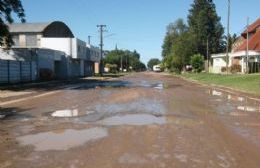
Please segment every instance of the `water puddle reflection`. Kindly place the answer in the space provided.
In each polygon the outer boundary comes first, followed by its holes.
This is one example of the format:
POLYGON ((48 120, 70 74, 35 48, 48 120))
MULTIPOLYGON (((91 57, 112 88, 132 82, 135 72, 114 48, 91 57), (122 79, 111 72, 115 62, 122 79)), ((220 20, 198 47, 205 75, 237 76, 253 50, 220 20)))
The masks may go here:
POLYGON ((81 130, 75 130, 71 129, 52 132, 46 132, 18 137, 17 139, 20 144, 25 146, 28 145, 33 145, 35 151, 59 150, 67 150, 71 148, 83 145, 88 142, 98 140, 107 136, 108 136, 108 132, 106 128, 102 128, 96 127, 94 128, 87 129, 81 130))
POLYGON ((56 111, 51 114, 52 117, 76 117, 80 114, 79 113, 77 109, 69 110, 71 109, 66 109, 64 110, 60 110, 56 111))
POLYGON ((130 114, 128 115, 121 115, 115 116, 108 118, 106 118, 100 121, 98 121, 99 124, 104 125, 110 125, 108 126, 117 125, 149 125, 156 124, 161 125, 166 123, 166 118, 164 117, 157 117, 153 115, 145 114, 130 114))
POLYGON ((230 112, 236 110, 238 110, 244 112, 260 112, 260 105, 258 101, 245 97, 228 93, 219 91, 215 89, 211 89, 213 90, 209 90, 209 94, 213 96, 214 97, 213 101, 217 102, 221 102, 221 105, 217 107, 221 112, 225 111, 226 112, 230 112), (223 101, 226 101, 226 103, 223 103, 223 101))
POLYGON ((0 119, 4 119, 6 116, 7 115, 1 114, 0 115, 0 119))
POLYGON ((140 100, 132 102, 125 103, 121 103, 103 104, 97 104, 97 105, 92 108, 94 108, 93 111, 109 114, 113 114, 127 112, 145 112, 155 114, 164 114, 166 110, 163 104, 158 100, 140 99, 140 100))
POLYGON ((238 106, 237 109, 241 111, 250 112, 260 112, 260 106, 259 109, 255 107, 249 106, 238 106))
POLYGON ((152 88, 156 89, 161 90, 165 89, 164 84, 164 83, 160 81, 158 82, 151 82, 143 80, 139 83, 133 83, 128 86, 132 87, 130 86, 135 87, 141 87, 148 88, 152 88))

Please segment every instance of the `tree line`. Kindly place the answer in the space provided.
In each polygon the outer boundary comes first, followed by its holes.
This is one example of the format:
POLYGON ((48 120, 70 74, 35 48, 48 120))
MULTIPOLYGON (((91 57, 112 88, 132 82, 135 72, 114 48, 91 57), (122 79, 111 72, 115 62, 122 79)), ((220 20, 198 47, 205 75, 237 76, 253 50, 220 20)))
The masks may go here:
MULTIPOLYGON (((224 29, 221 23, 221 18, 217 15, 215 3, 211 0, 194 0, 193 4, 192 4, 187 17, 187 24, 182 18, 178 19, 174 22, 169 24, 166 29, 166 33, 162 47, 162 60, 164 67, 171 71, 180 72, 184 69, 186 65, 190 65, 192 63, 192 56, 197 56, 193 60, 198 60, 201 65, 201 60, 205 60, 210 54, 224 52, 226 48, 226 38, 224 35, 224 29)), ((229 38, 229 40, 233 40, 234 36, 229 38)), ((202 67, 198 68, 201 69, 202 67)))
POLYGON ((121 71, 142 71, 146 70, 146 68, 145 64, 140 61, 140 55, 137 51, 121 50, 116 48, 115 50, 109 51, 107 55, 105 56, 104 61, 105 67, 107 67, 113 73, 121 71))

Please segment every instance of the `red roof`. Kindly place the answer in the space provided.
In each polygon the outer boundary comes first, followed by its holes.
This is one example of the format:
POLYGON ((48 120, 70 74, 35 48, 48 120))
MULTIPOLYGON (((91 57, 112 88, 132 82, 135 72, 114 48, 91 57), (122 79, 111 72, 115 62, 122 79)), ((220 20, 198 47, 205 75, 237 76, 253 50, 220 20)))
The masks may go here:
MULTIPOLYGON (((249 50, 260 51, 260 30, 258 30, 249 40, 248 42, 249 50)), ((242 44, 235 50, 237 51, 243 51, 247 49, 247 40, 244 40, 242 44)))
MULTIPOLYGON (((248 42, 248 46, 249 50, 258 51, 260 51, 260 19, 257 19, 254 23, 249 26, 248 31, 250 33, 250 37, 248 42)), ((247 48, 247 42, 246 38, 247 34, 247 30, 246 30, 242 33, 242 37, 244 37, 243 41, 241 45, 235 49, 235 53, 237 51, 245 51, 247 48)))
MULTIPOLYGON (((259 26, 260 28, 260 18, 258 18, 253 24, 249 25, 248 30, 249 33, 253 33, 257 31, 256 30, 259 26)), ((246 37, 247 32, 247 28, 242 34, 242 36, 246 37)))

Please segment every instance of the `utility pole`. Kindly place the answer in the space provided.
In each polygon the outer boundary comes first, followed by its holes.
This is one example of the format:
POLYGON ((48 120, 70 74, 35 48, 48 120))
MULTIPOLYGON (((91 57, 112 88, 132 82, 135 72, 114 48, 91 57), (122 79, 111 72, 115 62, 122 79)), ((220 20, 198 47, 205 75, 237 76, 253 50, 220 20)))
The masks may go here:
POLYGON ((230 20, 230 0, 228 0, 228 13, 227 28, 227 39, 226 54, 226 72, 228 75, 228 69, 229 55, 229 44, 230 46, 229 42, 229 38, 230 34, 229 36, 230 32, 229 34, 230 20))
POLYGON ((123 65, 122 54, 121 57, 121 72, 123 72, 123 65))
POLYGON ((247 42, 246 49, 246 58, 247 56, 246 60, 247 58, 246 67, 246 73, 249 73, 250 69, 249 71, 249 28, 248 30, 249 26, 249 17, 247 17, 247 29, 246 27, 247 31, 247 39, 246 44, 247 42))
POLYGON ((107 26, 105 25, 97 25, 98 29, 99 27, 100 37, 100 75, 103 76, 103 71, 104 67, 103 62, 103 45, 104 47, 103 40, 103 33, 105 30, 103 29, 107 26))
POLYGON ((207 70, 209 74, 209 37, 207 35, 207 70))
POLYGON ((88 39, 88 44, 91 45, 91 36, 89 34, 88 39))

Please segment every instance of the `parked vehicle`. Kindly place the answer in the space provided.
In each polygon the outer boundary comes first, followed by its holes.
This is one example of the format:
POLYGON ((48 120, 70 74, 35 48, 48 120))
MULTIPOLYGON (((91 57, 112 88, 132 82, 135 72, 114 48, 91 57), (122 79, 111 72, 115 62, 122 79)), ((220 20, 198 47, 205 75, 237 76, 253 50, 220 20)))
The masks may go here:
POLYGON ((161 68, 160 65, 154 65, 153 67, 153 71, 156 72, 161 72, 161 68))

